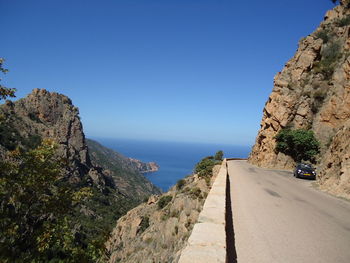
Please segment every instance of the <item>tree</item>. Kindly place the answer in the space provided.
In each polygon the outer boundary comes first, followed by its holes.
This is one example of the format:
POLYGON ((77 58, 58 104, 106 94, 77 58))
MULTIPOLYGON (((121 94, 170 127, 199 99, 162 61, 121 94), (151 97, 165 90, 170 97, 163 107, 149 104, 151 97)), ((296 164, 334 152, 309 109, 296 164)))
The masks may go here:
POLYGON ((198 174, 199 177, 211 177, 212 175, 212 170, 215 165, 215 162, 213 157, 212 156, 208 156, 208 157, 203 158, 200 162, 196 164, 195 169, 195 173, 198 174))
POLYGON ((304 161, 308 161, 315 162, 315 157, 319 152, 320 145, 318 141, 315 137, 313 131, 309 130, 299 129, 295 130, 287 129, 283 129, 275 136, 276 142, 276 149, 275 147, 276 152, 281 152, 292 157, 296 162, 304 161))
POLYGON ((83 188, 76 192, 69 183, 65 183, 62 177, 63 163, 58 160, 55 154, 56 144, 49 140, 44 140, 42 144, 33 150, 26 152, 18 150, 12 151, 9 156, 10 160, 0 162, 0 262, 48 262, 52 260, 64 260, 64 262, 95 262, 93 256, 94 252, 92 247, 82 247, 76 240, 76 234, 73 230, 73 223, 69 215, 73 213, 73 209, 84 199, 91 196, 91 189, 83 188))
POLYGON ((216 153, 214 157, 215 160, 222 161, 223 160, 223 156, 224 154, 222 150, 220 150, 217 152, 216 153))
MULTIPOLYGON (((1 99, 5 100, 8 97, 15 97, 15 95, 16 89, 12 88, 8 88, 0 84, 0 101, 1 99)), ((5 60, 2 58, 0 58, 0 71, 4 74, 6 74, 8 71, 8 69, 3 68, 3 64, 5 60)), ((2 80, 0 77, 0 81, 2 80)))

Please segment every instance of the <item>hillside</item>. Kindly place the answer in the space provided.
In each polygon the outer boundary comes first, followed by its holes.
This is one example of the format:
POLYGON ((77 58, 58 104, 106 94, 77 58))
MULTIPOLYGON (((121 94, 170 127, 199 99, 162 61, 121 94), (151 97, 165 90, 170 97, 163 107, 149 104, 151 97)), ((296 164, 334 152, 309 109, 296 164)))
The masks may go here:
MULTIPOLYGON (((93 195, 78 206, 70 217, 75 223, 72 227, 75 232, 75 242, 84 247, 104 240, 118 218, 152 194, 159 194, 160 190, 150 183, 140 172, 129 165, 120 167, 120 156, 116 153, 101 146, 97 147, 98 143, 90 142, 92 151, 92 158, 84 134, 78 111, 69 98, 60 94, 43 90, 35 89, 26 97, 13 102, 7 101, 0 106, 0 155, 4 161, 9 158, 8 152, 19 148, 25 152, 38 146, 45 139, 52 139, 58 146, 55 159, 64 164, 60 184, 64 185, 68 184, 77 191, 86 187, 90 188, 93 195), (112 155, 102 161, 95 156, 105 157, 100 150, 106 151, 112 155)), ((25 248, 19 252, 25 253, 25 248)))
POLYGON ((87 139, 86 141, 89 149, 89 153, 93 164, 102 167, 106 173, 112 177, 120 192, 125 196, 142 201, 151 194, 159 194, 162 192, 143 176, 140 174, 146 172, 152 172, 157 170, 158 166, 154 163, 144 163, 140 161, 126 157, 110 149, 105 147, 93 140, 87 139))
POLYGON ((107 248, 106 257, 110 263, 121 262, 139 263, 164 262, 178 262, 182 250, 186 245, 194 224, 195 224, 213 182, 218 173, 220 166, 216 165, 213 170, 212 175, 201 175, 197 174, 191 175, 181 180, 166 193, 160 196, 152 196, 144 203, 131 210, 124 216, 119 219, 106 246, 107 248))
POLYGON ((275 137, 280 130, 287 128, 312 130, 321 144, 320 153, 317 159, 318 179, 321 188, 340 196, 350 198, 350 149, 348 137, 350 136, 350 40, 350 16, 349 1, 343 0, 339 5, 326 13, 324 20, 314 32, 299 41, 299 46, 293 58, 287 62, 283 70, 274 77, 274 87, 265 105, 260 129, 248 161, 262 167, 292 169, 295 163, 291 157, 275 151, 276 142, 275 137))

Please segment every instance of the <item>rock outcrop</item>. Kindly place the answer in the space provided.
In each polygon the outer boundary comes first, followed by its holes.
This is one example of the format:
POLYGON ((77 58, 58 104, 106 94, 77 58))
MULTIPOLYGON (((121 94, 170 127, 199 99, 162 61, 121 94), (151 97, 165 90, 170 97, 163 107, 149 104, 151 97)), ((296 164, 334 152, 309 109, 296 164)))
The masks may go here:
MULTIPOLYGON (((82 124, 80 120, 78 108, 74 106, 69 98, 61 94, 53 92, 49 92, 43 89, 35 89, 28 96, 15 102, 7 101, 0 108, 0 115, 6 116, 1 123, 1 141, 2 153, 17 146, 21 146, 25 148, 32 147, 42 139, 53 139, 58 145, 57 155, 67 163, 65 174, 69 181, 76 184, 84 182, 98 186, 102 190, 106 187, 116 188, 116 181, 111 176, 111 172, 100 168, 104 166, 114 165, 114 169, 123 169, 125 183, 129 183, 127 175, 130 174, 137 177, 129 179, 129 181, 140 181, 140 188, 138 193, 144 197, 153 194, 159 193, 159 190, 140 174, 137 170, 152 169, 154 164, 146 164, 123 156, 100 145, 98 148, 96 142, 90 144, 93 149, 93 153, 95 158, 97 149, 102 153, 107 151, 108 155, 103 157, 109 160, 101 158, 92 162, 90 157, 88 145, 84 134, 82 124)), ((134 197, 133 189, 129 189, 129 194, 134 197)))
MULTIPOLYGON (((80 121, 78 108, 74 107, 70 99, 63 95, 49 92, 43 89, 34 89, 33 92, 26 97, 15 102, 7 101, 0 109, 0 113, 6 116, 6 121, 2 125, 7 127, 11 132, 17 135, 12 139, 22 146, 26 146, 26 141, 34 140, 32 138, 38 138, 38 140, 45 138, 53 139, 59 146, 57 155, 67 161, 67 176, 71 182, 75 183, 79 182, 88 175, 92 181, 96 182, 102 178, 100 183, 103 184, 109 180, 102 179, 108 176, 102 174, 96 175, 98 169, 92 166, 88 152, 88 148, 86 144, 81 121, 80 121)), ((12 138, 4 138, 3 144, 7 140, 12 138)))
POLYGON ((120 262, 129 263, 133 263, 140 262, 144 263, 161 262, 178 262, 181 252, 184 248, 192 230, 193 226, 196 222, 212 183, 219 171, 220 166, 215 166, 213 170, 213 176, 210 180, 194 175, 185 178, 166 193, 161 196, 151 196, 148 201, 131 210, 124 216, 119 219, 107 244, 107 258, 110 263, 120 262))
POLYGON ((155 172, 159 170, 159 166, 157 163, 153 162, 151 162, 145 163, 138 160, 137 159, 129 158, 129 163, 130 161, 131 165, 135 167, 135 169, 142 173, 150 173, 155 172))
POLYGON ((344 197, 350 197, 349 144, 346 134, 348 134, 350 113, 350 16, 349 1, 342 0, 339 5, 326 13, 324 20, 312 34, 300 40, 298 49, 295 55, 274 78, 274 88, 265 105, 261 126, 257 136, 256 141, 249 158, 249 162, 264 167, 284 169, 291 169, 295 164, 291 158, 281 153, 275 153, 275 147, 276 143, 274 138, 279 131, 284 128, 295 128, 312 129, 321 144, 321 152, 318 159, 319 173, 319 180, 321 187, 344 197))
POLYGON ((28 96, 15 102, 7 101, 0 107, 0 158, 6 158, 8 150, 12 150, 19 147, 29 150, 39 145, 42 139, 52 139, 59 145, 56 154, 58 160, 62 160, 64 164, 62 183, 69 183, 74 190, 78 190, 84 187, 90 187, 93 193, 92 197, 84 201, 72 216, 78 224, 74 227, 79 234, 79 241, 87 245, 101 236, 103 231, 111 230, 118 218, 140 203, 147 197, 153 194, 159 194, 160 190, 152 184, 142 175, 133 168, 128 169, 120 167, 118 161, 114 160, 112 155, 102 161, 94 158, 92 162, 80 119, 78 109, 74 106, 69 98, 63 95, 41 89, 35 89, 28 96), (122 180, 114 170, 122 171, 122 180), (101 168, 102 166, 114 168, 109 170, 101 168))

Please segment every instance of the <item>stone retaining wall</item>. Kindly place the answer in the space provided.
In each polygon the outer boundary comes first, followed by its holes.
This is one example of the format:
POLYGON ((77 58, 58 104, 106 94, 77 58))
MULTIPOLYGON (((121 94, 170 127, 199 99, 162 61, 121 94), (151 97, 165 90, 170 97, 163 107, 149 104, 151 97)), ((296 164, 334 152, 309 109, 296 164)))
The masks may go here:
POLYGON ((226 190, 227 168, 225 159, 215 180, 205 202, 197 222, 194 226, 192 233, 188 240, 188 244, 182 252, 178 263, 222 263, 226 262, 226 239, 225 224, 226 190))

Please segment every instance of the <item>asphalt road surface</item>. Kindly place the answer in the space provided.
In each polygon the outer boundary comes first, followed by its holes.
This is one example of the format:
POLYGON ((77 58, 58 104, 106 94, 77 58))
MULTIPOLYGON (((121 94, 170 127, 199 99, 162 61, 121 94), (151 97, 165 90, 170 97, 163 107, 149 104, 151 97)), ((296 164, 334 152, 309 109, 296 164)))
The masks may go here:
POLYGON ((350 263, 350 202, 334 197, 315 189, 311 186, 314 181, 293 178, 292 172, 262 169, 249 164, 245 161, 228 161, 228 169, 230 181, 235 242, 238 263, 304 263, 350 263))

